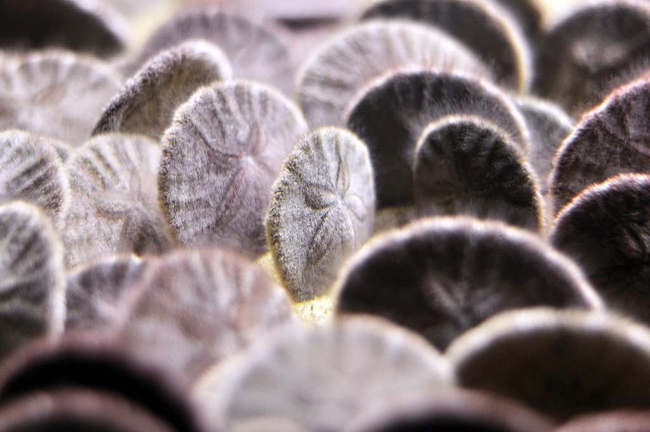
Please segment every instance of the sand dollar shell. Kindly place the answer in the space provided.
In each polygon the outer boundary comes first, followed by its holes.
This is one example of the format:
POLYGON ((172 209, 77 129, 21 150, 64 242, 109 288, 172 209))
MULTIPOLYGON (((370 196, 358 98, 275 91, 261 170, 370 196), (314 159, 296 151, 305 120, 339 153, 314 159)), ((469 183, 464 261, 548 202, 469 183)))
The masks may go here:
POLYGON ((305 64, 298 80, 300 105, 311 126, 342 125, 345 120, 343 116, 346 107, 358 92, 375 79, 390 71, 402 69, 426 67, 436 70, 451 71, 460 71, 485 77, 490 75, 485 66, 464 46, 446 34, 430 27, 409 22, 375 21, 354 26, 325 43, 305 64))
POLYGON ((421 334, 437 347, 444 349, 459 335, 501 311, 525 307, 543 305, 560 308, 602 309, 602 302, 575 265, 543 242, 538 236, 496 222, 480 222, 473 219, 456 217, 426 219, 380 237, 370 243, 351 260, 337 288, 337 310, 338 314, 367 313, 382 316, 421 334))
POLYGON ((52 220, 55 225, 60 226, 65 213, 69 205, 70 196, 67 172, 64 167, 61 159, 57 152, 56 141, 45 137, 17 130, 0 132, 0 200, 4 201, 15 200, 22 200, 40 206, 52 220))
POLYGON ((282 172, 274 185, 266 225, 271 251, 280 275, 294 298, 299 301, 309 300, 325 294, 336 276, 341 265, 348 256, 362 246, 372 233, 375 208, 375 197, 372 167, 366 146, 355 136, 344 129, 332 128, 322 128, 313 132, 303 141, 299 143, 286 161, 282 172))
POLYGON ((0 57, 0 130, 13 128, 22 129, 56 138, 78 146, 88 138, 105 105, 120 90, 120 80, 109 66, 95 59, 65 52, 49 51, 42 53, 34 53, 22 55, 0 57))
POLYGON ((188 380, 193 380, 210 366, 236 353, 273 328, 277 328, 295 324, 296 320, 285 292, 270 281, 264 270, 231 253, 215 249, 199 251, 179 251, 150 262, 141 283, 136 287, 123 306, 130 312, 120 325, 120 340, 143 357, 170 370, 182 373, 188 380))
POLYGON ((230 65, 225 55, 218 47, 203 41, 189 41, 162 52, 149 60, 113 99, 102 115, 93 134, 115 131, 127 133, 140 133, 158 141, 171 123, 175 110, 191 96, 198 89, 215 81, 229 78, 231 74, 230 65))
POLYGON ((71 206, 66 216, 66 229, 62 235, 66 249, 66 261, 69 268, 106 256, 132 252, 138 255, 162 253, 170 249, 172 245, 168 235, 167 228, 158 204, 156 181, 161 149, 157 143, 143 136, 116 134, 104 134, 91 139, 68 160, 67 165, 70 177, 70 187, 72 195, 71 206))
POLYGON ((252 256, 262 255, 266 247, 264 216, 269 204, 272 184, 279 173, 284 159, 307 130, 304 119, 293 103, 274 90, 263 85, 242 81, 218 83, 199 91, 177 111, 172 127, 165 133, 159 179, 160 196, 165 214, 179 242, 184 245, 217 245, 233 248, 252 256))
POLYGON ((238 364, 226 369, 215 369, 200 380, 195 389, 195 398, 212 425, 221 425, 227 430, 250 431, 257 425, 282 423, 297 431, 329 432, 341 431, 355 416, 398 395, 423 392, 449 385, 453 381, 444 359, 424 341, 409 332, 380 320, 369 318, 351 318, 313 329, 295 328, 291 333, 277 334, 243 358, 238 364))

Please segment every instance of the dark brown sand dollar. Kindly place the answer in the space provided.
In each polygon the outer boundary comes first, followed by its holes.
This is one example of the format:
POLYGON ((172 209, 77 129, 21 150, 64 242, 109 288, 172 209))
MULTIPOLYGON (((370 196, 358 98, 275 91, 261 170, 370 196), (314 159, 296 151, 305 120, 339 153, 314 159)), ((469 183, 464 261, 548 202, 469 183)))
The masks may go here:
POLYGON ((242 258, 229 252, 214 249, 199 251, 178 251, 156 260, 151 260, 140 284, 136 287, 123 306, 130 312, 121 325, 120 340, 143 357, 170 370, 182 373, 189 380, 195 379, 211 365, 236 353, 272 329, 295 325, 296 321, 286 293, 270 281, 265 271, 242 258))
POLYGON ((68 208, 70 197, 67 172, 55 146, 56 140, 51 140, 45 137, 17 130, 0 131, 0 201, 21 200, 35 204, 42 208, 51 219, 56 226, 61 226, 62 218, 68 208))
POLYGON ((298 80, 300 105, 311 127, 327 125, 342 125, 345 120, 343 116, 346 107, 358 92, 373 80, 390 71, 415 67, 419 68, 426 67, 436 70, 453 71, 461 71, 480 76, 489 77, 486 67, 463 45, 437 29, 409 22, 376 21, 357 25, 334 37, 311 56, 303 67, 298 80))
POLYGON ((283 161, 298 141, 308 130, 301 114, 292 102, 270 87, 245 81, 232 81, 217 84, 199 91, 177 111, 173 124, 163 138, 163 153, 159 177, 160 197, 165 214, 179 242, 184 245, 215 245, 233 248, 251 256, 261 255, 266 247, 265 229, 263 220, 269 204, 272 184, 280 172, 283 161))
POLYGON ((67 306, 66 323, 66 330, 88 330, 98 328, 107 327, 115 323, 124 311, 120 309, 121 304, 120 300, 131 288, 141 280, 147 263, 135 255, 126 255, 107 258, 80 268, 68 275, 66 297, 67 306))
POLYGON ((411 204, 413 200, 413 190, 412 169, 415 147, 420 135, 427 125, 449 115, 473 115, 481 117, 504 130, 510 139, 525 151, 528 147, 528 134, 524 119, 510 99, 500 90, 491 84, 461 74, 420 70, 394 73, 374 83, 351 104, 347 118, 347 126, 369 146, 375 174, 379 208, 411 204))
POLYGON ((214 7, 202 7, 183 12, 171 19, 156 30, 145 43, 135 64, 136 68, 161 51, 189 40, 204 39, 219 46, 227 55, 232 65, 234 77, 259 81, 274 85, 287 94, 293 93, 293 67, 289 51, 272 26, 254 22, 242 16, 214 7))
POLYGON ((582 268, 590 282, 606 301, 609 307, 631 316, 646 323, 650 323, 650 296, 648 292, 648 282, 650 271, 647 262, 650 245, 650 175, 621 175, 602 184, 590 187, 573 200, 558 216, 551 238, 552 245, 573 258, 582 268))
POLYGON ((2 311, 0 315, 0 357, 5 358, 16 349, 34 339, 45 337, 57 337, 62 333, 65 317, 65 275, 63 263, 63 249, 59 238, 50 220, 38 207, 24 202, 14 201, 0 206, 0 243, 2 247, 0 254, 0 291, 2 295, 2 311))
POLYGON ((161 420, 138 408, 133 406, 130 402, 111 395, 88 391, 70 390, 49 394, 36 394, 10 404, 0 409, 0 431, 7 432, 35 432, 39 431, 62 432, 140 432, 144 431, 157 432, 171 432, 175 430, 161 420))
POLYGON ((613 88, 609 85, 610 81, 616 82, 616 76, 627 75, 631 71, 650 65, 650 6, 646 1, 623 0, 598 0, 582 3, 551 24, 540 42, 536 76, 534 87, 535 91, 542 96, 557 102, 572 115, 578 116, 585 110, 598 104, 613 88))
POLYGON ((642 411, 622 410, 620 411, 608 412, 599 414, 580 416, 576 419, 562 425, 556 432, 611 432, 615 431, 626 432, 650 432, 650 410, 642 411))
POLYGON ((507 401, 485 393, 446 389, 441 391, 428 392, 428 394, 398 399, 384 406, 380 406, 362 415, 347 428, 344 432, 424 432, 428 431, 445 432, 550 432, 554 429, 550 421, 525 407, 512 401, 507 401))
POLYGON ((366 410, 400 395, 416 394, 447 386, 453 382, 444 359, 423 340, 411 333, 381 320, 370 318, 348 318, 325 326, 308 329, 296 328, 290 333, 278 334, 256 347, 231 367, 210 371, 198 382, 194 392, 195 399, 212 425, 222 426, 226 430, 246 432, 256 430, 255 425, 284 423, 291 430, 310 432, 340 432, 354 418, 366 410))
POLYGON ((366 313, 382 316, 421 334, 440 349, 446 348, 457 336, 501 311, 531 306, 544 305, 560 308, 575 307, 597 309, 602 307, 602 302, 574 263, 555 251, 535 235, 494 222, 480 222, 473 219, 456 217, 426 219, 386 234, 370 243, 352 259, 338 286, 337 312, 341 314, 366 313))
POLYGON ((375 194, 372 168, 367 148, 356 136, 346 130, 337 128, 322 128, 313 132, 303 141, 298 144, 285 163, 282 172, 274 184, 266 224, 270 249, 282 280, 295 300, 304 301, 326 294, 345 259, 363 245, 373 232, 375 205, 375 194))
POLYGON ((56 138, 78 146, 88 138, 105 105, 120 90, 120 80, 109 66, 97 60, 61 51, 49 51, 42 53, 34 53, 22 55, 0 57, 0 130, 13 128, 22 129, 56 138))
POLYGON ((5 0, 0 3, 0 45, 3 49, 28 51, 56 47, 103 56, 110 56, 118 53, 125 48, 127 35, 127 24, 121 16, 102 2, 95 0, 5 0))
POLYGON ((650 110, 650 80, 641 79, 612 93, 603 104, 583 117, 573 132, 563 143, 556 156, 554 167, 549 179, 553 202, 553 210, 556 214, 584 189, 593 184, 601 183, 611 177, 625 173, 643 173, 650 172, 650 124, 647 120, 647 114, 650 110))
POLYGON ((490 67, 496 80, 511 88, 522 92, 526 91, 529 85, 532 60, 530 48, 521 30, 510 14, 496 3, 478 0, 385 0, 376 3, 365 12, 362 19, 409 19, 425 23, 441 29, 460 41, 469 48, 490 67))
POLYGON ((54 395, 69 391, 93 392, 118 398, 126 401, 134 412, 144 412, 158 419, 177 432, 198 432, 203 429, 194 408, 186 396, 187 390, 168 375, 150 365, 142 363, 124 352, 123 348, 111 343, 103 336, 96 333, 81 337, 67 337, 56 343, 46 341, 32 344, 9 359, 4 365, 0 379, 0 405, 5 407, 35 395, 54 395))
POLYGON ((519 25, 530 44, 535 48, 538 40, 542 32, 542 27, 544 15, 542 9, 544 5, 537 0, 495 0, 498 4, 512 14, 519 25))
POLYGON ((138 255, 163 253, 172 247, 168 234, 166 224, 159 208, 156 182, 161 150, 157 143, 142 135, 105 134, 92 138, 67 161, 72 198, 70 208, 66 216, 66 228, 62 234, 66 250, 66 263, 69 268, 103 257, 132 252, 138 255))
POLYGON ((111 102, 102 115, 93 133, 96 134, 113 131, 144 134, 158 141, 172 122, 174 111, 201 87, 231 77, 230 64, 224 53, 216 46, 204 41, 189 41, 158 54, 146 63, 135 76, 128 81, 123 89, 111 102))
POLYGON ((519 401, 559 421, 564 421, 573 416, 618 409, 648 409, 650 402, 648 395, 650 386, 650 333, 646 327, 602 312, 570 311, 558 311, 542 308, 535 310, 516 311, 503 314, 466 333, 449 348, 447 356, 454 364, 461 386, 481 390, 519 401))
POLYGON ((517 105, 524 117, 530 133, 530 143, 528 155, 528 159, 538 178, 542 195, 546 196, 548 192, 548 178, 553 167, 553 161, 558 149, 566 137, 573 131, 574 121, 560 108, 552 103, 530 97, 524 97, 517 100, 517 105))
POLYGON ((538 190, 537 180, 519 148, 511 140, 505 132, 479 117, 469 116, 449 116, 429 125, 424 131, 416 147, 414 170, 414 186, 415 200, 421 214, 433 216, 467 215, 483 219, 500 220, 509 224, 537 232, 543 229, 543 202, 538 190))

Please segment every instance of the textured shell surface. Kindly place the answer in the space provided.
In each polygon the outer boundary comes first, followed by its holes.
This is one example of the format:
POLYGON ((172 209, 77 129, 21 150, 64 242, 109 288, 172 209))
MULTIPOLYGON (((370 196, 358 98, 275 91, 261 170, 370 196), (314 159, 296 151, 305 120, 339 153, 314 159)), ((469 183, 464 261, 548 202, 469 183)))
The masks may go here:
POLYGON ((549 180, 552 195, 553 211, 555 215, 584 189, 594 184, 600 183, 619 174, 630 173, 650 173, 650 124, 647 120, 647 114, 650 110, 650 79, 642 78, 613 92, 599 107, 584 115, 574 130, 565 140, 558 150, 549 180))
POLYGON ((556 101, 569 113, 577 117, 586 110, 598 104, 619 82, 619 77, 650 66, 650 5, 643 1, 629 0, 595 0, 578 4, 549 24, 549 28, 539 42, 539 56, 534 87, 535 92, 543 97, 556 101))
POLYGON ((62 234, 66 250, 66 261, 68 268, 103 257, 132 252, 138 255, 163 253, 172 247, 166 224, 158 204, 156 181, 161 149, 157 142, 143 136, 113 133, 96 136, 76 151, 66 164, 70 177, 71 205, 66 217, 66 228, 62 234))
POLYGON ((124 300, 122 307, 129 311, 120 324, 119 339, 139 355, 171 371, 179 372, 188 381, 194 380, 210 366, 233 355, 273 329, 288 327, 298 324, 285 291, 270 281, 264 270, 235 254, 217 249, 188 251, 177 251, 149 262, 142 280, 124 300))
POLYGON ((359 91, 375 79, 388 72, 402 69, 427 67, 434 70, 459 71, 483 77, 491 76, 486 67, 463 45, 437 29, 410 22, 388 21, 373 21, 359 24, 333 37, 315 52, 303 67, 298 79, 300 105, 311 127, 330 125, 338 126, 344 123, 343 115, 346 107, 359 91))
POLYGON ((57 141, 46 137, 18 130, 8 130, 0 133, 0 200, 4 202, 14 200, 26 201, 37 205, 43 209, 57 227, 61 227, 63 218, 68 208, 70 199, 68 176, 56 147, 57 141))
POLYGON ((483 80, 458 73, 437 72, 426 70, 415 70, 392 73, 376 81, 352 103, 346 116, 348 126, 369 147, 375 175, 379 208, 413 204, 413 177, 412 168, 416 143, 427 125, 449 115, 473 115, 481 117, 499 127, 525 152, 528 147, 528 133, 524 119, 508 96, 497 87, 483 80))
POLYGON ((541 308, 534 310, 513 311, 499 315, 461 336, 448 350, 447 356, 454 366, 460 386, 485 391, 521 402, 559 422, 581 415, 623 409, 648 409, 649 401, 647 396, 650 379, 650 333, 646 327, 623 318, 602 312, 574 311, 562 311, 541 308))
POLYGON ((0 58, 0 130, 13 128, 22 129, 56 138, 76 146, 84 142, 89 136, 105 105, 120 89, 120 79, 108 65, 92 58, 61 51, 47 51, 41 53, 37 52, 23 55, 8 55, 0 58))
POLYGON ((127 46, 128 27, 123 17, 105 3, 97 0, 7 0, 0 3, 0 44, 4 50, 36 50, 50 48, 60 48, 92 54, 102 57, 112 56, 122 51, 127 46))
POLYGON ((159 52, 187 40, 204 39, 217 45, 226 53, 231 63, 234 77, 240 79, 249 79, 274 85, 288 95, 293 93, 293 66, 291 56, 284 42, 277 36, 277 32, 271 25, 253 21, 243 16, 214 7, 197 7, 181 13, 159 27, 145 43, 135 65, 137 67, 159 52))
POLYGON ((146 268, 146 261, 134 255, 106 258, 79 268, 67 276, 66 302, 67 306, 66 323, 66 330, 82 330, 108 327, 115 323, 125 311, 120 307, 122 298, 140 281, 146 268))
POLYGON ((647 258, 650 248, 650 175, 625 174, 613 178, 601 184, 588 188, 572 201, 558 216, 550 240, 555 247, 573 258, 582 268, 590 282, 607 302, 609 308, 617 310, 642 322, 649 323, 650 299, 647 289, 648 272, 647 258))
POLYGON ((326 326, 311 329, 297 328, 287 334, 278 334, 259 345, 238 363, 224 370, 214 369, 203 377, 195 387, 194 395, 200 407, 214 425, 222 425, 226 430, 252 431, 255 424, 283 421, 297 430, 329 432, 340 431, 354 418, 366 410, 400 395, 423 392, 453 384, 453 378, 443 357, 414 334, 381 320, 365 317, 343 319, 326 326))
POLYGON ((353 257, 336 288, 338 314, 364 313, 382 316, 421 334, 437 347, 443 350, 459 335, 501 311, 543 305, 559 308, 602 309, 602 301, 574 263, 554 250, 534 234, 495 222, 481 222, 469 218, 456 217, 425 219, 378 237, 353 257))
POLYGON ((126 133, 140 133, 158 141, 171 123, 176 109, 201 87, 230 77, 232 72, 228 59, 221 49, 214 45, 204 41, 188 41, 162 52, 149 60, 113 99, 102 115, 93 133, 97 134, 114 131, 126 133))
POLYGON ((450 116, 431 124, 426 128, 417 144, 414 167, 414 186, 415 200, 422 216, 439 216, 465 215, 483 219, 499 220, 512 225, 538 232, 542 231, 544 210, 535 175, 518 148, 503 131, 478 117, 466 116, 450 116))
POLYGON ((2 295, 2 308, 0 314, 1 331, 0 336, 0 356, 5 358, 19 347, 33 340, 45 337, 57 337, 62 333, 65 317, 65 272, 63 262, 63 250, 60 239, 48 217, 37 206, 19 201, 14 201, 0 205, 0 243, 2 247, 0 254, 0 291, 2 295))
POLYGON ((251 256, 262 255, 266 249, 264 218, 270 201, 272 184, 280 172, 284 160, 307 130, 304 118, 292 102, 270 87, 246 81, 229 81, 201 89, 177 111, 173 124, 163 138, 163 153, 159 177, 160 196, 167 219, 180 243, 187 246, 209 245, 229 247, 251 256))
POLYGON ((384 0, 372 5, 363 15, 362 19, 393 18, 409 19, 425 23, 443 30, 467 46, 490 67, 496 80, 505 86, 524 93, 530 85, 532 64, 531 49, 521 29, 510 13, 495 2, 476 0, 384 0))
POLYGON ((274 184, 266 224, 271 252, 282 277, 293 298, 300 301, 308 300, 325 294, 336 277, 339 269, 347 257, 362 246, 372 233, 374 223, 375 197, 372 167, 366 146, 347 130, 335 128, 322 128, 313 132, 303 141, 299 143, 286 161, 282 172, 274 184))

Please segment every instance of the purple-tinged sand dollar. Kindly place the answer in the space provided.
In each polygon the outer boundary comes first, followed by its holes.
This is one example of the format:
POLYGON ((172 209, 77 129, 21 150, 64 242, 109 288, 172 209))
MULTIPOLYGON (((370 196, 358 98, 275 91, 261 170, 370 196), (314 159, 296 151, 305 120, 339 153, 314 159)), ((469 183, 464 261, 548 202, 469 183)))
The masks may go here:
POLYGON ((171 124, 175 110, 192 96, 195 91, 214 82, 230 78, 231 70, 227 56, 216 46, 204 41, 188 41, 162 52, 149 60, 113 99, 102 115, 92 134, 97 134, 109 132, 137 133, 145 135, 157 141, 161 138, 164 132, 171 124))
POLYGON ((553 213, 557 215, 569 202, 583 190, 591 185, 600 183, 619 174, 630 173, 650 173, 650 124, 647 120, 647 114, 650 110, 650 79, 643 78, 613 92, 599 107, 584 115, 574 130, 565 140, 559 149, 555 158, 553 170, 549 178, 550 191, 552 195, 553 213))
POLYGON ((69 268, 104 257, 125 253, 133 253, 139 255, 164 253, 171 248, 172 244, 164 218, 159 206, 156 182, 161 149, 159 144, 146 136, 113 133, 96 136, 76 151, 66 164, 70 175, 71 204, 66 216, 66 228, 62 234, 66 250, 66 263, 69 268))
POLYGON ((449 116, 429 125, 422 134, 415 150, 414 177, 414 187, 415 201, 421 215, 432 216, 466 215, 482 219, 499 220, 508 224, 536 232, 542 231, 544 226, 544 208, 536 177, 520 150, 504 131, 489 122, 474 116, 449 116))
POLYGON ((65 272, 63 262, 63 247, 56 231, 50 220, 40 208, 24 202, 14 201, 0 205, 0 288, 2 307, 0 313, 0 357, 4 359, 15 350, 33 340, 43 338, 57 338, 63 331, 65 316, 65 272))
POLYGON ((492 84, 474 77, 456 73, 438 72, 424 69, 394 73, 376 81, 357 97, 350 105, 347 115, 347 125, 369 147, 375 175, 379 208, 413 204, 413 176, 412 169, 416 143, 427 125, 449 115, 476 115, 501 128, 516 145, 526 152, 528 148, 528 133, 524 119, 514 104, 504 92, 492 84))
POLYGON ((227 55, 231 64, 234 77, 240 79, 248 79, 273 85, 289 96, 293 91, 293 66, 290 53, 283 40, 278 36, 278 32, 272 25, 255 22, 241 15, 214 7, 207 6, 193 8, 178 14, 155 30, 146 42, 133 66, 137 68, 161 51, 189 40, 203 39, 220 47, 227 55))
POLYGON ((650 384, 650 332, 646 327, 604 312, 566 311, 538 308, 540 309, 513 311, 499 315, 461 336, 449 349, 446 355, 454 366, 460 385, 467 388, 485 391, 520 402, 558 421, 564 421, 575 416, 620 409, 648 409, 650 402, 648 395, 650 384))
POLYGON ((597 414, 580 416, 567 422, 557 429, 556 432, 612 432, 616 431, 625 432, 650 432, 650 410, 617 410, 619 411, 608 412, 597 414))
POLYGON ((328 127, 316 130, 297 145, 284 164, 283 170, 273 186, 271 201, 266 219, 267 236, 271 252, 285 286, 296 301, 311 300, 327 293, 345 259, 363 245, 373 232, 375 205, 375 193, 372 167, 366 146, 356 136, 344 129, 328 127))
POLYGON ((75 330, 87 330, 107 328, 114 324, 125 311, 121 309, 121 299, 142 279, 146 266, 146 261, 134 255, 125 255, 106 258, 79 268, 68 275, 66 297, 67 308, 66 321, 66 331, 75 330))
POLYGON ((8 130, 0 133, 0 201, 22 200, 40 206, 56 226, 61 228, 64 216, 69 206, 70 198, 68 176, 60 156, 57 152, 57 141, 46 137, 18 130, 8 130))
POLYGON ((647 324, 650 324, 650 294, 647 289, 650 278, 650 268, 648 264, 648 255, 650 251, 650 176, 645 175, 627 174, 612 178, 606 182, 588 188, 572 201, 558 216, 550 240, 555 247, 575 260, 582 269, 590 282, 604 299, 610 308, 647 324))
POLYGON ((47 51, 16 55, 0 56, 0 129, 21 129, 55 138, 77 146, 89 138, 93 128, 105 106, 119 90, 121 85, 120 80, 110 66, 93 58, 62 51, 47 51))
POLYGON ((557 102, 570 114, 577 117, 600 102, 614 88, 610 84, 617 84, 617 76, 625 76, 644 67, 650 66, 650 5, 647 1, 625 0, 596 0, 587 2, 579 2, 550 24, 540 41, 534 84, 534 91, 543 97, 557 102))
POLYGON ((446 432, 550 432, 554 430, 552 421, 520 404, 485 393, 454 389, 444 389, 417 396, 397 398, 389 403, 370 410, 353 421, 344 431, 349 432, 423 432, 427 431, 446 432))
POLYGON ((427 68, 444 71, 458 71, 490 78, 487 69, 465 46, 446 34, 434 28, 411 22, 373 21, 356 25, 335 36, 316 51, 307 61, 299 75, 298 82, 300 105, 311 127, 326 126, 340 126, 345 122, 343 115, 347 106, 357 93, 374 80, 389 72, 411 68, 427 68))
POLYGON ((419 333, 440 349, 444 349, 459 335, 501 311, 525 307, 540 306, 593 309, 602 309, 602 301, 573 262, 557 252, 534 234, 496 222, 482 222, 469 218, 456 217, 424 219, 376 238, 351 259, 336 288, 336 308, 339 315, 359 313, 379 315, 419 333))
POLYGON ((507 87, 523 93, 527 90, 531 81, 532 59, 531 49, 520 27, 509 12, 496 3, 482 0, 383 0, 369 7, 363 14, 362 19, 408 19, 424 23, 443 30, 464 44, 491 69, 496 80, 507 87))
POLYGON ((283 289, 273 283, 263 269, 232 253, 217 249, 177 251, 155 260, 150 260, 142 280, 121 305, 129 312, 120 324, 119 337, 120 341, 142 357, 170 370, 180 373, 188 380, 193 381, 210 366, 237 353, 273 329, 298 325, 288 297, 283 289))
POLYGON ((5 50, 29 51, 50 48, 59 48, 106 57, 120 53, 127 46, 128 28, 125 20, 115 11, 103 2, 96 0, 5 0, 0 3, 0 45, 5 50))
POLYGON ((540 186, 540 193, 545 197, 548 193, 548 178, 553 167, 554 158, 563 141, 574 130, 574 122, 561 108, 550 102, 528 97, 520 97, 516 102, 519 109, 524 117, 530 133, 530 142, 528 154, 528 160, 537 175, 540 186))
POLYGON ((223 368, 215 368, 200 379, 194 389, 194 398, 212 425, 235 431, 261 431, 260 426, 266 424, 282 424, 289 430, 308 432, 338 432, 343 430, 351 420, 366 410, 390 400, 397 395, 418 394, 453 385, 453 378, 443 357, 423 340, 410 332, 382 320, 368 317, 343 319, 321 327, 307 329, 298 327, 287 333, 277 333, 263 343, 257 345, 234 363, 223 368))
POLYGON ((191 99, 179 108, 172 124, 163 137, 163 152, 159 176, 159 186, 161 205, 178 242, 186 246, 201 246, 206 245, 232 248, 254 258, 267 250, 264 219, 270 201, 272 184, 280 173, 283 161, 307 131, 305 120, 295 105, 280 93, 264 85, 243 81, 229 81, 199 90, 191 99))

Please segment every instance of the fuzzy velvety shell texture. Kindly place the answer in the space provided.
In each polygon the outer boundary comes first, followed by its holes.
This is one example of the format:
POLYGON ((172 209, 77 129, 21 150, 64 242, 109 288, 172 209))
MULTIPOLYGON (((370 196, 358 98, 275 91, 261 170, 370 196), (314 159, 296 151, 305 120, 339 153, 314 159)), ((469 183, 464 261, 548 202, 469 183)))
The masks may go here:
POLYGON ((170 249, 172 245, 163 216, 159 208, 156 181, 161 149, 156 142, 143 136, 113 133, 96 136, 76 151, 66 164, 70 175, 71 205, 66 217, 66 228, 62 234, 66 250, 66 263, 69 268, 106 256, 132 252, 138 255, 162 253, 170 249))
POLYGON ((509 224, 537 232, 543 228, 543 204, 535 176, 520 150, 503 131, 478 117, 466 116, 450 116, 429 125, 423 133, 416 147, 414 169, 414 191, 416 204, 421 215, 434 216, 468 215, 482 219, 500 220, 509 224))
POLYGON ((0 47, 11 50, 34 50, 57 47, 80 52, 85 52, 101 56, 111 56, 123 50, 126 44, 127 26, 123 18, 104 3, 97 0, 5 0, 0 3, 0 47))
POLYGON ((232 253, 216 249, 196 251, 176 251, 157 260, 151 260, 141 282, 126 298, 121 306, 130 312, 120 324, 120 340, 140 356, 174 372, 181 373, 187 380, 193 380, 211 365, 236 353, 272 329, 296 324, 290 302, 285 292, 271 281, 264 270, 232 253))
POLYGON ((217 81, 230 78, 232 71, 226 55, 216 46, 204 41, 189 41, 164 51, 148 61, 114 98, 101 116, 93 134, 115 131, 144 134, 157 141, 171 124, 175 110, 191 96, 199 88, 217 81))
POLYGON ((0 133, 0 201, 21 200, 40 206, 52 220, 55 225, 60 227, 65 213, 68 209, 70 198, 68 176, 55 146, 59 142, 45 137, 18 130, 9 130, 0 133))
POLYGON ((363 19, 394 18, 410 19, 425 23, 441 29, 467 46, 490 67, 497 81, 508 87, 524 92, 529 86, 532 57, 528 43, 518 25, 507 11, 497 4, 492 2, 476 0, 384 0, 370 7, 363 15, 363 19))
POLYGON ((537 309, 505 313, 466 333, 449 348, 447 356, 454 365, 461 386, 490 392, 519 401, 559 421, 563 421, 578 415, 618 409, 648 409, 650 402, 648 395, 650 384, 650 333, 646 327, 602 312, 564 311, 537 309))
POLYGON ((646 323, 650 323, 650 295, 648 291, 648 282, 650 274, 647 259, 650 248, 650 176, 629 174, 616 177, 602 184, 589 188, 573 200, 557 218, 550 240, 554 246, 573 258, 582 268, 590 282, 606 301, 609 307, 646 323))
POLYGON ((282 40, 277 35, 273 26, 252 21, 244 17, 215 7, 192 8, 179 14, 158 28, 145 43, 139 56, 134 65, 135 69, 161 51, 189 40, 203 39, 220 47, 231 61, 234 78, 254 80, 274 85, 287 94, 293 93, 293 66, 289 51, 282 40))
POLYGON ((524 119, 510 99, 499 89, 485 81, 477 80, 473 77, 456 73, 439 72, 424 70, 404 71, 391 74, 374 83, 351 104, 347 116, 347 124, 369 147, 376 178, 378 206, 382 207, 411 204, 413 200, 413 190, 412 169, 415 147, 420 136, 427 125, 449 115, 474 115, 491 122, 502 129, 515 144, 525 151, 528 147, 528 134, 524 119))
POLYGON ((373 232, 375 205, 375 194, 372 168, 367 148, 358 138, 344 129, 332 128, 323 128, 313 132, 303 141, 298 144, 285 163, 281 174, 274 184, 266 224, 270 248, 279 273, 294 299, 302 302, 325 294, 334 280, 345 259, 364 244, 373 232))
POLYGON ((647 2, 631 0, 597 0, 580 4, 551 25, 540 42, 534 90, 543 97, 556 101, 572 115, 579 116, 583 111, 596 105, 613 89, 612 84, 618 82, 617 77, 623 76, 641 68, 650 66, 650 6, 647 2))
POLYGON ((342 125, 345 120, 343 116, 346 107, 359 91, 376 79, 388 72, 411 68, 427 68, 444 71, 459 71, 483 77, 490 77, 488 70, 465 46, 437 29, 411 22, 389 21, 373 21, 359 24, 336 36, 322 46, 307 61, 303 67, 298 80, 300 105, 311 127, 330 125, 342 125))
POLYGON ((546 305, 559 308, 601 308, 603 303, 575 265, 569 260, 556 252, 535 235, 494 222, 479 222, 472 219, 458 218, 433 218, 414 223, 400 230, 392 231, 370 243, 352 259, 338 286, 337 314, 366 313, 382 316, 419 333, 443 350, 459 335, 501 311, 529 306, 546 305))
POLYGON ((109 66, 91 57, 82 56, 63 51, 32 52, 24 55, 0 55, 0 130, 13 128, 26 130, 59 139, 76 146, 84 142, 89 136, 104 107, 120 89, 120 80, 109 66))
POLYGON ((625 173, 641 173, 650 172, 650 124, 647 120, 647 115, 650 110, 650 80, 643 78, 613 92, 603 104, 583 117, 572 134, 564 142, 556 154, 555 165, 549 180, 552 194, 553 210, 556 214, 584 189, 593 184, 601 183, 610 177, 625 173))
POLYGON ((291 427, 283 430, 298 430, 308 432, 339 432, 361 413, 396 396, 422 392, 450 385, 453 381, 445 360, 423 340, 407 331, 378 319, 357 317, 310 329, 295 328, 290 332, 278 333, 227 369, 215 369, 202 378, 195 390, 195 399, 212 424, 220 426, 227 430, 252 431, 255 425, 283 423, 291 427))
POLYGON ((65 273, 63 265, 63 246, 49 218, 37 206, 17 201, 0 205, 0 243, 2 247, 0 253, 0 292, 2 293, 0 319, 0 357, 4 358, 22 345, 32 340, 44 337, 56 337, 62 333, 65 316, 65 273))
POLYGON ((211 245, 229 247, 251 256, 261 255, 266 249, 265 229, 263 220, 269 204, 272 184, 280 172, 283 161, 307 130, 304 118, 292 102, 270 87, 246 81, 229 81, 201 89, 177 111, 172 126, 163 136, 163 152, 159 176, 159 186, 161 205, 178 241, 185 246, 211 245))

